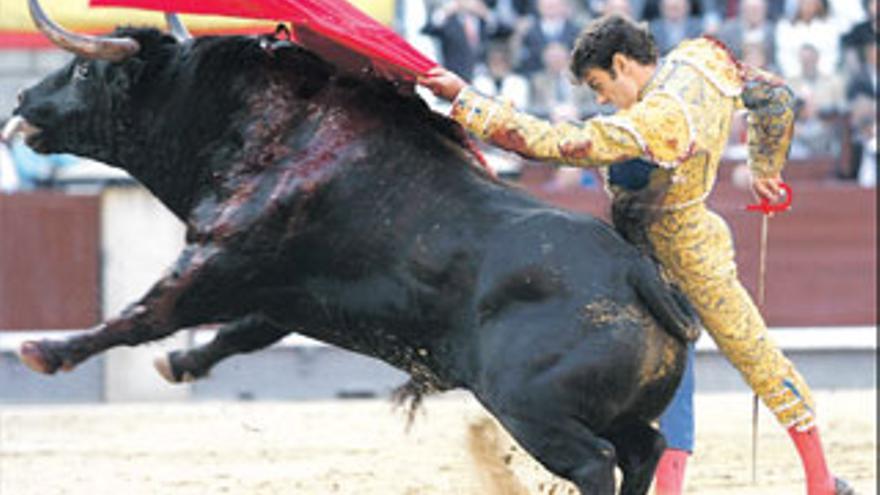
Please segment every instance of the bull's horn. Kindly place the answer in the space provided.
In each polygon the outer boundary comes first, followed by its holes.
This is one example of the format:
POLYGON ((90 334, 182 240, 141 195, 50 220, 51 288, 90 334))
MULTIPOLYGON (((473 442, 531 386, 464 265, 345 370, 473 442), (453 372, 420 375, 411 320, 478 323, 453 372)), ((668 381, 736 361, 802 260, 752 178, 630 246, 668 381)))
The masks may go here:
POLYGON ((176 13, 169 13, 165 13, 165 18, 170 32, 175 39, 180 43, 188 40, 192 38, 192 36, 179 18, 176 13))
POLYGON ((135 54, 141 48, 137 41, 128 37, 99 37, 79 34, 66 31, 51 20, 42 9, 37 0, 28 0, 29 10, 34 23, 47 38, 59 47, 78 55, 92 59, 100 59, 115 62, 121 61, 135 54))

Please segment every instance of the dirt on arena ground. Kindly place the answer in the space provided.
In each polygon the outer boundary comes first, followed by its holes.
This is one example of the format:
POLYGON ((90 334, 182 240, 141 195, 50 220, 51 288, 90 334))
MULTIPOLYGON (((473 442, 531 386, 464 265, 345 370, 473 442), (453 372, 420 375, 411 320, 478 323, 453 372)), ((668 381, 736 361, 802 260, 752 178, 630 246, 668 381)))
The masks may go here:
MULTIPOLYGON (((383 400, 284 403, 278 402, 147 404, 68 406, 0 406, 0 495, 41 495, 240 494, 475 495, 564 494, 572 491, 541 470, 502 434, 468 394, 456 393, 430 399, 408 434, 405 430, 405 415, 383 400)), ((698 395, 698 449, 690 465, 687 493, 710 495, 804 494, 799 461, 784 432, 763 407, 760 416, 757 485, 751 483, 751 397, 745 394, 698 395)), ((833 470, 849 479, 861 495, 877 494, 876 390, 856 392, 817 393, 821 424, 833 470)))

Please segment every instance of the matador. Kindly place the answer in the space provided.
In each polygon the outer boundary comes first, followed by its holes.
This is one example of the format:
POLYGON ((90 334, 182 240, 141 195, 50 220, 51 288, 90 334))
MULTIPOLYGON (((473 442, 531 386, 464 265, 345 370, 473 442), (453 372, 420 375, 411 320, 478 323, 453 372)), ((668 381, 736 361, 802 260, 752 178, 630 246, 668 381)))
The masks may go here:
MULTIPOLYGON (((594 20, 583 30, 572 53, 571 68, 577 79, 593 88, 600 103, 610 103, 619 110, 612 115, 594 117, 578 123, 551 123, 523 113, 503 101, 481 95, 454 74, 439 66, 418 81, 440 97, 452 101, 451 116, 473 134, 492 144, 531 159, 574 166, 600 168, 612 200, 612 218, 628 239, 649 249, 669 278, 687 294, 709 335, 790 435, 803 462, 809 495, 853 494, 853 490, 842 480, 831 475, 823 453, 811 391, 791 362, 783 355, 768 334, 764 320, 738 278, 731 233, 725 221, 707 207, 706 200, 714 184, 734 113, 744 108, 748 114, 748 164, 754 177, 753 189, 758 196, 773 201, 779 200, 782 169, 786 161, 793 128, 795 99, 791 90, 778 77, 740 62, 718 41, 708 37, 684 41, 660 61, 651 34, 624 16, 613 15, 594 20)), ((658 468, 658 493, 681 493, 681 483, 660 489, 658 468)))

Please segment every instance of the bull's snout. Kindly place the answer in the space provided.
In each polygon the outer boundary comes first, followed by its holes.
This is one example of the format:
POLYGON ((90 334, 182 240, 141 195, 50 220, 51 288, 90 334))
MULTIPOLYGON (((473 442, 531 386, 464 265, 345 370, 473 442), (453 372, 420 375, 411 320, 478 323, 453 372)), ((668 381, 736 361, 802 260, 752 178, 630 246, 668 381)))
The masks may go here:
POLYGON ((20 116, 15 116, 8 120, 0 133, 0 142, 5 143, 11 140, 12 136, 17 132, 23 120, 20 116))
POLYGON ((11 117, 0 133, 0 141, 4 142, 8 142, 17 134, 21 134, 26 138, 39 132, 38 128, 29 123, 26 119, 19 115, 11 117))

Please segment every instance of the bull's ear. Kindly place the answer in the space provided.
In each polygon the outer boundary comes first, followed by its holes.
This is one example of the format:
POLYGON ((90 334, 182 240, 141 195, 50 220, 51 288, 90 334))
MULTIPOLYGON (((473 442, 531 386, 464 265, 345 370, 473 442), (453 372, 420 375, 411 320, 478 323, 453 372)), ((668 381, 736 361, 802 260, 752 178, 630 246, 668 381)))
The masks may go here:
POLYGON ((294 42, 289 39, 278 39, 274 36, 268 35, 270 36, 263 36, 259 38, 259 45, 263 52, 272 57, 274 57, 276 51, 288 48, 296 48, 298 47, 294 42))

